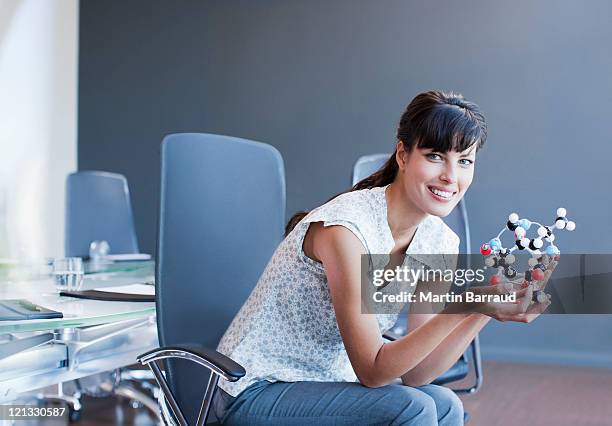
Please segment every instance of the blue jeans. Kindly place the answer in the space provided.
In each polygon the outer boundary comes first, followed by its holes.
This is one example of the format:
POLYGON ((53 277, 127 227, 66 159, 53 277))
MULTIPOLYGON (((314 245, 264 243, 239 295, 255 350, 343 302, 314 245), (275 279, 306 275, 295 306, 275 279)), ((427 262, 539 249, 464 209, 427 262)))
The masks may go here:
POLYGON ((213 405, 215 412, 223 424, 234 425, 399 425, 433 426, 438 425, 463 425, 463 404, 450 389, 434 385, 430 385, 414 388, 398 384, 393 384, 378 388, 368 388, 358 383, 346 382, 275 382, 259 381, 248 387, 235 398, 218 388, 213 405))

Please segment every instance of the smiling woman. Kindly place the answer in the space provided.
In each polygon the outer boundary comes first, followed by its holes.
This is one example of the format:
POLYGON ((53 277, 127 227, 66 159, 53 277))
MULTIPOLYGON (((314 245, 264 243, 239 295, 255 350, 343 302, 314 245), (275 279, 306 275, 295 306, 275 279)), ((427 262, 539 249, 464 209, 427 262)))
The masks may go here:
MULTIPOLYGON (((463 407, 457 396, 448 389, 428 384, 455 363, 477 333, 503 306, 506 320, 516 320, 529 306, 531 292, 526 288, 517 304, 476 304, 477 308, 453 310, 454 315, 436 315, 426 318, 410 313, 409 334, 386 344, 380 336, 395 324, 398 314, 362 314, 361 283, 361 255, 388 254, 391 260, 385 269, 394 267, 412 254, 452 254, 458 251, 459 239, 440 219, 450 213, 467 191, 473 179, 476 152, 485 142, 487 130, 484 118, 476 105, 453 93, 430 91, 419 95, 410 103, 400 120, 395 151, 382 168, 353 187, 310 212, 299 212, 288 222, 285 240, 279 245, 250 296, 222 338, 218 350, 246 367, 247 374, 240 382, 222 382, 214 403, 217 416, 226 424, 288 424, 294 416, 309 424, 463 424, 463 407)), ((419 280, 415 292, 423 294, 430 283, 419 280)), ((436 264, 426 264, 422 266, 437 268, 436 264)))

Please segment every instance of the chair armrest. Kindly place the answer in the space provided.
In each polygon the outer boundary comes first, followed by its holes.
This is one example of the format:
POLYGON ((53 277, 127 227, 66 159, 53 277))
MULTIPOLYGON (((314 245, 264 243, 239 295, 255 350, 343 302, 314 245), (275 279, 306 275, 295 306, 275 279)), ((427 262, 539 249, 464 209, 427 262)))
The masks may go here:
POLYGON ((382 337, 387 340, 390 341, 394 341, 398 339, 400 337, 388 331, 384 333, 383 333, 382 337))
POLYGON ((245 369, 230 358, 214 350, 209 349, 200 345, 190 344, 175 345, 160 347, 145 353, 138 356, 137 359, 141 364, 145 365, 158 360, 169 358, 178 358, 192 361, 209 369, 218 374, 228 381, 236 381, 246 374, 245 369))

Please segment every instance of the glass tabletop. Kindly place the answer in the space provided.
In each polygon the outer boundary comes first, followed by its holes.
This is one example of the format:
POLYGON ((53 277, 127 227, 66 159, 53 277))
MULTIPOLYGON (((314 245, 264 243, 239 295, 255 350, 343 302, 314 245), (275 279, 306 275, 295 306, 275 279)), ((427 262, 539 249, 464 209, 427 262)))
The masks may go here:
MULTIPOLYGON (((150 317, 155 315, 155 302, 113 302, 82 299, 60 296, 56 291, 54 282, 50 275, 38 272, 25 278, 21 275, 16 275, 5 271, 4 275, 0 277, 0 300, 13 299, 24 299, 49 309, 62 312, 63 318, 33 320, 7 321, 0 321, 0 334, 10 333, 40 331, 51 331, 65 328, 91 326, 132 319, 150 317)), ((143 262, 122 262, 113 264, 94 270, 89 270, 85 275, 83 286, 83 290, 87 290, 134 284, 141 284, 152 285, 154 281, 154 261, 145 261, 143 262)))

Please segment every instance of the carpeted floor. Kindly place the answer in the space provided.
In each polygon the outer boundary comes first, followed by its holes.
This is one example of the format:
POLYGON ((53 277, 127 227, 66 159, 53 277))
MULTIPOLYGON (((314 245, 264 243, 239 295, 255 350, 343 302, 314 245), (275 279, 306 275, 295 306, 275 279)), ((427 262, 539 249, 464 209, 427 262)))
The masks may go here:
POLYGON ((466 411, 470 412, 469 426, 612 426, 612 370, 554 366, 546 366, 513 364, 486 362, 484 366, 484 385, 477 394, 462 397, 466 411))

